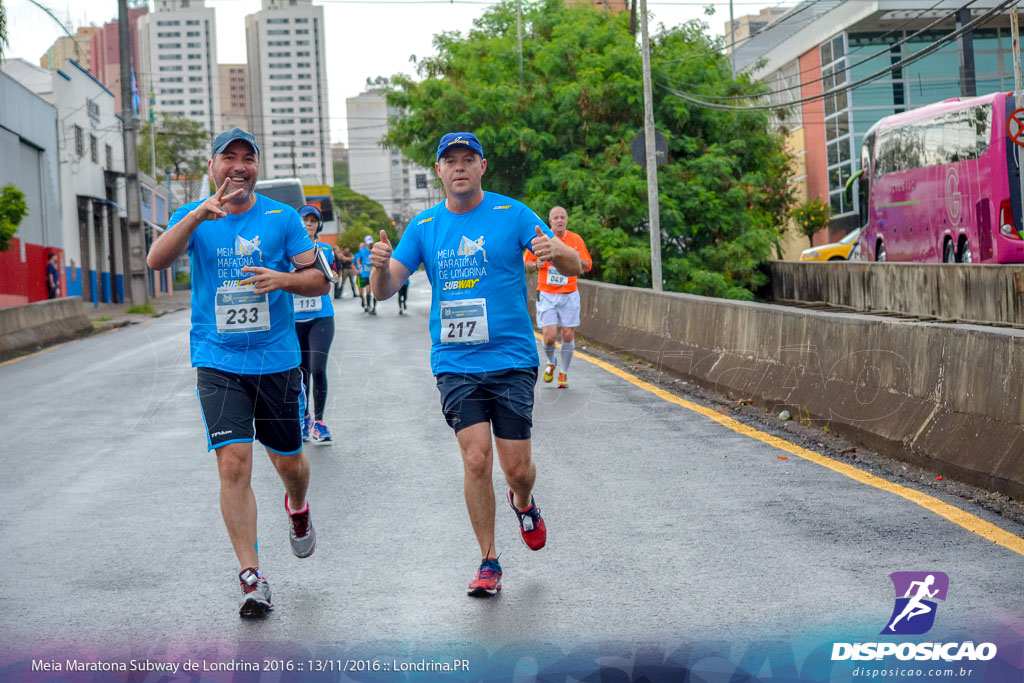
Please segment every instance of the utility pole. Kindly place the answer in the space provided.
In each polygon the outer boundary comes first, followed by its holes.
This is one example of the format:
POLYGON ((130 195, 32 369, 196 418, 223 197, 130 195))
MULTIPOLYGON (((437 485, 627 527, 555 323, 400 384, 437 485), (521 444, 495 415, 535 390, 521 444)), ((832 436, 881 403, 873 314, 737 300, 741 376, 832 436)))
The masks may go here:
POLYGON ((732 74, 734 82, 736 78, 735 57, 734 53, 735 49, 735 32, 734 9, 734 5, 733 0, 729 0, 730 24, 730 45, 729 49, 732 74))
POLYGON ((297 170, 296 158, 295 145, 295 140, 292 140, 290 145, 291 151, 291 163, 292 165, 293 177, 298 177, 297 170))
POLYGON ((644 116, 646 163, 648 187, 649 221, 651 252, 651 274, 653 291, 662 292, 662 280, 659 206, 655 130, 654 123, 649 41, 646 0, 640 0, 640 6, 642 38, 642 57, 644 100, 644 116))
POLYGON ((119 22, 119 45, 124 152, 127 229, 128 263, 124 264, 129 277, 128 294, 133 305, 143 305, 148 303, 148 286, 145 259, 144 237, 142 232, 137 144, 138 123, 132 102, 131 81, 132 66, 129 18, 126 0, 118 0, 119 22))
POLYGON ((517 0, 517 23, 518 53, 519 83, 521 89, 523 85, 523 54, 522 31, 522 17, 521 4, 522 0, 517 0))

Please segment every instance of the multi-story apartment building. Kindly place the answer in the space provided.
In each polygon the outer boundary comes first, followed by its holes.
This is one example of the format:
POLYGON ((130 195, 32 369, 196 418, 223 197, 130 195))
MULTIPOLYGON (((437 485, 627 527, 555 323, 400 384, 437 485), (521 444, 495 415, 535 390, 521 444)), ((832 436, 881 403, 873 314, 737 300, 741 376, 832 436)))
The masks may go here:
POLYGON ((155 111, 179 115, 202 124, 214 136, 222 125, 219 70, 216 60, 216 29, 214 9, 205 7, 205 0, 156 0, 154 12, 140 17, 138 24, 139 43, 142 47, 139 57, 139 86, 141 106, 140 117, 148 120, 149 90, 152 85, 155 102, 155 111))
POLYGON ((392 107, 388 107, 384 93, 379 90, 371 90, 346 100, 349 137, 349 186, 354 190, 369 197, 381 204, 400 230, 419 212, 440 201, 442 193, 432 181, 434 172, 413 163, 397 149, 387 149, 381 145, 381 141, 388 131, 388 119, 400 113, 392 107))
MULTIPOLYGON (((122 112, 119 40, 119 25, 117 19, 107 23, 92 35, 90 41, 90 60, 89 71, 109 90, 115 95, 115 111, 122 112)), ((132 64, 139 65, 139 55, 137 25, 139 18, 149 13, 146 6, 128 9, 132 58, 132 64)), ((136 75, 138 81, 138 69, 136 75)))
POLYGON ((219 64, 219 68, 221 119, 219 126, 219 130, 228 130, 234 127, 238 127, 248 131, 252 130, 248 113, 247 96, 247 64, 219 64))
POLYGON ((325 58, 325 32, 323 7, 312 5, 312 0, 262 0, 262 10, 246 17, 249 114, 253 132, 262 152, 260 171, 263 178, 299 177, 306 185, 333 185, 333 169, 330 151, 328 94, 325 58))
POLYGON ((765 28, 773 21, 787 13, 790 8, 786 7, 771 7, 762 9, 759 13, 738 17, 733 21, 726 21, 724 27, 724 34, 727 46, 727 51, 732 52, 731 45, 734 41, 738 45, 765 28))
POLYGON ((91 67, 90 46, 92 37, 102 29, 92 26, 78 28, 74 37, 64 36, 57 39, 40 59, 40 65, 46 70, 55 70, 63 68, 69 59, 73 59, 88 71, 91 67))

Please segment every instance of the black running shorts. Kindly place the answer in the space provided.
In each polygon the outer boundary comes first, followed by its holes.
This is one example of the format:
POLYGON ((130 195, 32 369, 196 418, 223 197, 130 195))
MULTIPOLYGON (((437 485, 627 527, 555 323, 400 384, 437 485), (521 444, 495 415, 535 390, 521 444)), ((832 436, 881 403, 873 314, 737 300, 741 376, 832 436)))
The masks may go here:
POLYGON ((436 383, 441 395, 442 410, 448 424, 457 433, 462 429, 481 422, 489 422, 495 437, 512 440, 525 440, 531 437, 534 390, 538 375, 537 367, 523 369, 511 369, 481 373, 441 373, 436 376, 436 383))
POLYGON ((263 375, 244 375, 201 367, 197 371, 197 391, 208 436, 208 451, 231 443, 259 441, 267 448, 281 455, 291 455, 302 451, 300 396, 302 392, 301 374, 299 368, 263 375))

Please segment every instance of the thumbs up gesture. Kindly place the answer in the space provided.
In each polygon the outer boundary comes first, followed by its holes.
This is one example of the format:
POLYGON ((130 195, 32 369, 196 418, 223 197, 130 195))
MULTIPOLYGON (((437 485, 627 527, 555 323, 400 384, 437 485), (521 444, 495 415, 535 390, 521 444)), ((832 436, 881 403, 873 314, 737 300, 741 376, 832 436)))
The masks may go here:
POLYGON ((546 235, 539 226, 535 226, 536 236, 531 243, 531 249, 539 262, 541 261, 548 262, 554 255, 554 246, 551 238, 546 235))
POLYGON ((387 236, 385 230, 380 230, 380 239, 373 245, 370 258, 371 264, 374 268, 387 268, 393 252, 393 248, 387 236))

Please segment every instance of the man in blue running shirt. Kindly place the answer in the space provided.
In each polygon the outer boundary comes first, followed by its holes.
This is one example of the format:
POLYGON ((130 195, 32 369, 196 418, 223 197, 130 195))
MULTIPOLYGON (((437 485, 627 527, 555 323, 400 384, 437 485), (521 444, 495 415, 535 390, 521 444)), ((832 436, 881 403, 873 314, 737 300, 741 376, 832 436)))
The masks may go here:
POLYGON ((534 551, 546 543, 546 527, 532 494, 536 472, 531 456, 532 413, 539 358, 527 304, 527 290, 522 264, 523 249, 530 249, 539 260, 553 263, 562 274, 575 275, 582 271, 579 254, 556 239, 532 210, 516 200, 482 190, 482 178, 488 166, 479 140, 470 132, 444 134, 438 147, 435 168, 445 189, 447 199, 415 217, 407 227, 397 248, 393 250, 384 230, 372 250, 370 284, 375 297, 384 300, 392 296, 422 263, 433 289, 429 327, 432 340, 431 365, 441 397, 442 410, 459 443, 464 466, 464 492, 470 519, 483 558, 467 594, 478 597, 494 596, 501 588, 501 572, 494 543, 495 494, 492 483, 493 442, 509 488, 505 497, 518 518, 523 541, 534 551))
POLYGON ((292 553, 306 558, 315 550, 316 536, 306 499, 310 467, 302 451, 300 400, 302 389, 299 346, 295 330, 293 296, 314 297, 328 293, 331 281, 330 266, 310 240, 295 209, 254 193, 259 167, 259 150, 252 135, 236 127, 215 137, 208 168, 218 190, 210 197, 181 206, 170 219, 168 229, 153 243, 146 263, 156 271, 169 267, 186 249, 190 257, 192 288, 191 362, 197 369, 197 391, 208 436, 208 450, 215 450, 220 479, 220 502, 223 518, 242 571, 238 574, 242 592, 240 615, 244 617, 260 617, 273 607, 270 588, 259 567, 257 539, 257 505, 250 485, 254 439, 260 440, 285 486, 292 553))
POLYGON ((363 302, 363 311, 376 316, 376 300, 373 296, 369 282, 369 278, 371 271, 371 264, 370 260, 373 243, 373 238, 369 235, 364 238, 364 243, 362 247, 355 255, 354 263, 358 271, 358 283, 360 295, 363 302))

